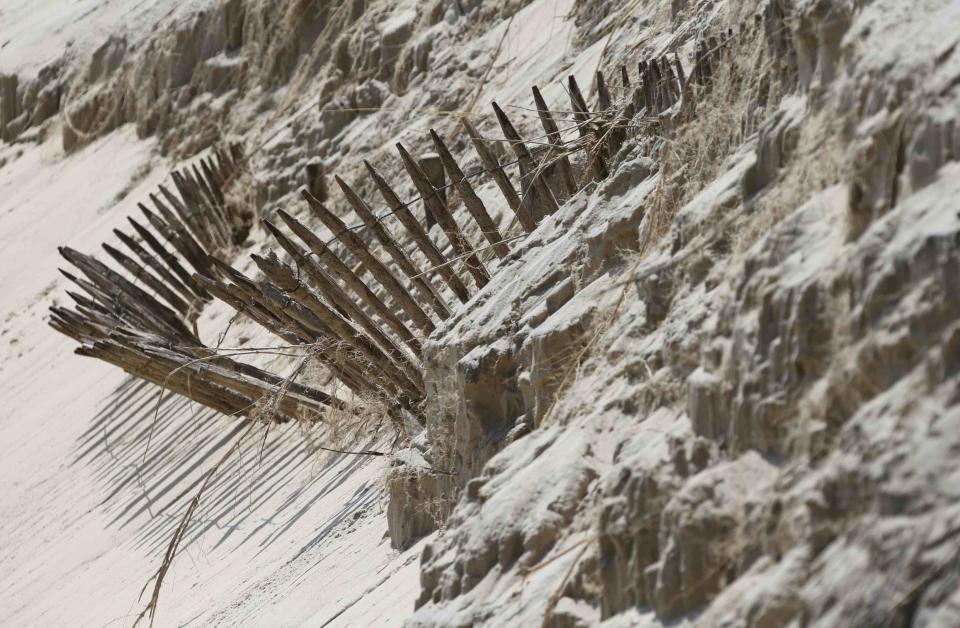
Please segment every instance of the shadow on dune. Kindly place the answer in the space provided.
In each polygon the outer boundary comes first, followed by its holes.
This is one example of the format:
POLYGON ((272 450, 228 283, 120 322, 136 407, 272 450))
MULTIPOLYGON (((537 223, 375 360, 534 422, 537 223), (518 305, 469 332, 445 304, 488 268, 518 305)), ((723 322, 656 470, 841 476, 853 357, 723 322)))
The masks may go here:
MULTIPOLYGON (((154 553, 163 553, 189 502, 199 490, 206 474, 246 430, 244 421, 224 416, 177 395, 163 393, 155 385, 130 377, 110 395, 79 439, 71 466, 85 465, 91 468, 103 494, 100 505, 110 517, 110 524, 121 528, 134 526, 136 545, 154 553)), ((202 536, 205 550, 214 549, 229 541, 261 551, 280 539, 325 496, 342 485, 350 476, 371 462, 370 457, 311 452, 298 425, 272 425, 265 435, 260 427, 246 437, 240 448, 222 468, 204 495, 181 548, 202 536)), ((378 503, 381 492, 376 483, 366 482, 334 512, 317 522, 316 534, 300 549, 300 554, 316 544, 348 518, 378 503)), ((373 448, 375 438, 359 447, 373 448)))

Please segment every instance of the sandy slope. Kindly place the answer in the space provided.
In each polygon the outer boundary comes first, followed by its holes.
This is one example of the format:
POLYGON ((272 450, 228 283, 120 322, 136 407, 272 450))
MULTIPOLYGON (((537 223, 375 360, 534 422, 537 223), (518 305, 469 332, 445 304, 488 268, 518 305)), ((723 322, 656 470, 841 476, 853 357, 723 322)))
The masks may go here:
MULTIPOLYGON (((65 298, 69 283, 57 273, 59 244, 94 253, 144 197, 164 178, 167 167, 128 125, 66 157, 55 131, 43 145, 3 146, 8 163, 0 169, 0 296, 3 317, 0 378, 5 395, 0 421, 0 626, 127 626, 145 602, 136 599, 157 566, 182 511, 204 475, 241 434, 242 426, 176 397, 157 402, 157 389, 134 382, 112 367, 72 355, 72 343, 46 327, 46 307, 65 298)), ((422 542, 403 552, 392 551, 385 533, 384 459, 337 456, 315 451, 296 425, 253 434, 222 471, 207 494, 183 551, 165 582, 158 619, 160 625, 395 625, 408 616, 419 591, 418 560, 422 542)), ((0 5, 2 69, 33 73, 68 45, 93 49, 114 29, 143 30, 172 11, 168 3, 138 1, 35 4, 5 0, 0 5)), ((595 48, 572 69, 555 65, 571 44, 570 2, 540 0, 518 13, 477 106, 485 108, 490 99, 529 101, 529 84, 574 71, 585 79, 594 71, 595 48)), ((231 326, 224 345, 274 343, 260 328, 240 322, 231 326)), ((229 325, 229 311, 213 306, 200 321, 201 336, 211 338, 229 325)), ((502 22, 475 45, 495 48, 508 24, 502 22)), ((556 84, 544 92, 551 98, 561 93, 556 84)), ((271 367, 280 371, 290 365, 278 360, 271 367)))
POLYGON ((5 72, 19 72, 31 75, 48 63, 57 59, 66 52, 81 58, 112 35, 122 36, 128 33, 144 32, 160 20, 181 11, 205 4, 208 0, 192 0, 183 4, 165 0, 73 0, 69 1, 57 0, 38 2, 34 0, 1 0, 0 5, 0 68, 5 72))
MULTIPOLYGON (((143 198, 164 176, 151 157, 151 142, 138 141, 128 127, 64 158, 53 142, 31 149, 0 171, 0 248, 4 309, 2 380, 5 396, 0 429, 2 571, 0 625, 123 625, 129 622, 141 587, 156 566, 185 502, 196 490, 195 483, 237 436, 241 426, 176 398, 163 401, 148 456, 146 443, 156 406, 156 389, 136 383, 109 366, 71 355, 71 344, 45 326, 45 309, 53 299, 62 299, 67 282, 56 274, 58 243, 92 252, 133 209, 132 199, 143 198)), ((323 622, 338 615, 340 623, 367 623, 371 616, 398 621, 398 602, 416 596, 416 548, 397 555, 383 537, 381 478, 384 463, 350 457, 332 457, 310 452, 296 427, 274 430, 261 442, 261 435, 223 472, 200 513, 191 541, 164 589, 160 624, 291 625, 323 622), (395 574, 396 581, 360 608, 350 606, 368 588, 395 574)), ((216 311, 201 326, 213 330, 218 324, 216 311)))

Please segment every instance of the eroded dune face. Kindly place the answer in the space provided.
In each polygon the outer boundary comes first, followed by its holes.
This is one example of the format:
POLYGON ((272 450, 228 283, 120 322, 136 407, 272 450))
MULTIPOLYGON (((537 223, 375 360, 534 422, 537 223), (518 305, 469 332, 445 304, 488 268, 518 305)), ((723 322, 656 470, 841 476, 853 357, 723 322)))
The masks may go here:
POLYGON ((953 625, 959 622, 957 452, 960 447, 960 169, 957 2, 654 1, 228 1, 76 3, 66 7, 0 0, 0 274, 5 402, 0 428, 3 564, 0 623, 16 625, 130 625, 142 611, 158 625, 660 626, 953 625))

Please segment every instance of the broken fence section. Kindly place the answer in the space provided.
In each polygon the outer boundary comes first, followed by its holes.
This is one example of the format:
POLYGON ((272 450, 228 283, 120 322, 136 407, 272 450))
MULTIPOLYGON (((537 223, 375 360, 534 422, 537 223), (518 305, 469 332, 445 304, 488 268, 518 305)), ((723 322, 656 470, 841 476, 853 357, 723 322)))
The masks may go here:
POLYGON ((467 173, 438 132, 429 130, 435 155, 417 160, 399 143, 396 147, 403 167, 419 197, 405 203, 372 164, 364 162, 367 174, 390 211, 378 217, 370 203, 338 176, 335 182, 361 224, 351 227, 308 189, 301 194, 313 217, 335 235, 327 242, 295 216, 278 210, 280 225, 265 219, 262 224, 289 257, 289 264, 273 253, 252 256, 264 279, 250 278, 221 260, 250 228, 225 199, 224 186, 236 175, 243 156, 238 146, 218 151, 173 174, 174 191, 162 186, 149 197, 154 209, 139 205, 147 223, 129 219, 134 233, 114 232, 127 252, 104 243, 105 252, 126 272, 126 276, 90 256, 62 247, 61 253, 80 273, 63 272, 80 290, 69 292, 75 308, 51 307, 51 326, 82 343, 77 354, 98 358, 223 413, 250 416, 267 408, 275 420, 320 416, 329 408, 343 405, 334 395, 297 384, 218 354, 201 343, 192 324, 204 303, 217 297, 290 345, 305 345, 353 394, 383 399, 396 421, 404 410, 421 422, 425 390, 421 362, 421 340, 452 315, 454 301, 465 302, 492 280, 491 261, 509 257, 512 234, 499 226, 476 190, 482 176, 492 180, 522 233, 529 233, 587 184, 609 177, 609 162, 625 141, 631 120, 640 112, 649 125, 669 127, 674 117, 692 115, 698 95, 708 90, 725 46, 734 39, 732 33, 700 40, 689 73, 675 53, 639 61, 635 81, 628 66, 619 66, 621 98, 615 99, 602 72, 596 74, 597 107, 591 111, 574 76, 566 81, 570 110, 552 112, 537 86, 532 87, 533 102, 544 134, 531 140, 523 138, 505 111, 494 102, 492 108, 503 139, 484 138, 465 116, 461 126, 482 167, 467 173), (572 116, 579 138, 564 141, 558 121, 572 116), (515 160, 503 162, 491 142, 506 143, 515 160), (414 251, 409 251, 385 222, 391 216, 414 251), (420 201, 426 210, 426 229, 409 208, 420 201), (434 242, 428 228, 437 223, 447 243, 434 242), (466 212, 457 212, 446 191, 454 189, 466 212), (475 227, 484 241, 479 246, 469 239, 475 227))

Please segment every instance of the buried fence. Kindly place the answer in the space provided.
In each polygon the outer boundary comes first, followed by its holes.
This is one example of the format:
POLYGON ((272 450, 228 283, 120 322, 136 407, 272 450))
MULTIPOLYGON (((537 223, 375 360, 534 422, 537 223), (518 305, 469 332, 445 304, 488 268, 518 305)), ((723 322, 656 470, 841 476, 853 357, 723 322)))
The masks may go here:
POLYGON ((635 75, 624 65, 619 68, 621 98, 615 103, 603 72, 596 72, 597 107, 590 109, 573 75, 566 81, 570 110, 551 110, 537 86, 532 87, 535 110, 545 134, 525 140, 500 106, 492 105, 503 139, 484 138, 467 118, 461 124, 482 168, 466 173, 438 132, 429 131, 434 153, 416 160, 400 143, 396 146, 402 165, 419 196, 402 202, 394 187, 367 161, 366 172, 389 210, 381 215, 342 178, 334 179, 360 224, 349 226, 321 200, 305 190, 302 195, 311 215, 334 235, 327 242, 289 212, 277 211, 278 224, 264 219, 263 225, 293 262, 287 263, 272 252, 251 257, 265 278, 251 279, 222 260, 244 239, 251 220, 225 199, 225 185, 236 176, 244 157, 238 146, 219 150, 172 175, 176 193, 162 186, 150 198, 155 210, 139 205, 147 224, 129 218, 133 233, 114 230, 127 252, 104 243, 103 249, 125 274, 88 255, 63 246, 60 253, 79 273, 62 271, 81 291, 68 291, 75 307, 52 307, 50 326, 81 343, 77 354, 107 361, 134 375, 228 415, 254 416, 268 398, 273 420, 316 419, 343 402, 332 394, 290 381, 220 354, 201 343, 194 322, 203 305, 216 297, 291 345, 306 345, 331 374, 357 396, 383 398, 394 421, 405 411, 423 423, 425 387, 421 363, 421 339, 450 317, 457 302, 464 303, 491 281, 497 263, 511 254, 510 244, 526 235, 589 182, 604 180, 638 113, 642 113, 643 131, 662 136, 695 113, 697 98, 707 89, 733 32, 700 41, 689 73, 676 54, 639 61, 635 75), (479 177, 490 177, 513 216, 511 225, 502 231, 475 189, 479 177), (572 120, 579 138, 564 141, 558 121, 572 120), (505 142, 515 159, 500 160, 490 143, 505 142), (405 236, 402 242, 384 223, 392 216, 405 236), (426 226, 412 214, 411 206, 423 202, 426 226), (429 225, 438 224, 447 244, 434 242, 429 225), (447 191, 454 189, 466 212, 449 202, 447 191), (472 231, 479 231, 480 245, 470 240, 472 231), (516 164, 518 176, 507 170, 516 164))

